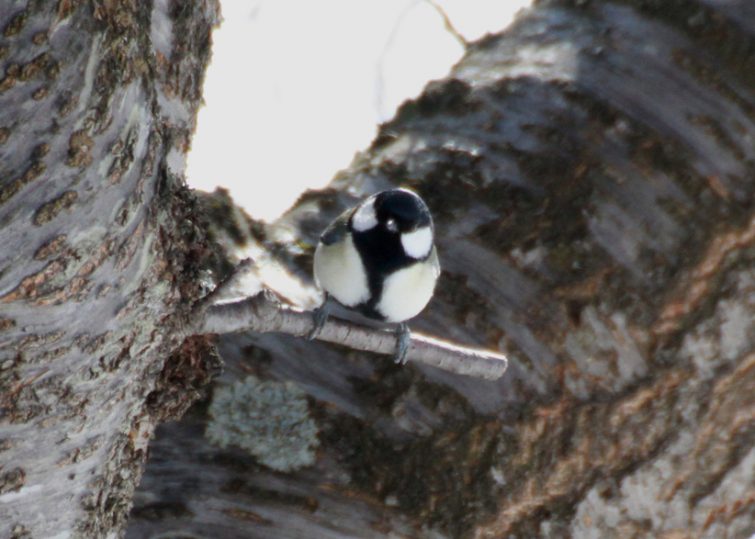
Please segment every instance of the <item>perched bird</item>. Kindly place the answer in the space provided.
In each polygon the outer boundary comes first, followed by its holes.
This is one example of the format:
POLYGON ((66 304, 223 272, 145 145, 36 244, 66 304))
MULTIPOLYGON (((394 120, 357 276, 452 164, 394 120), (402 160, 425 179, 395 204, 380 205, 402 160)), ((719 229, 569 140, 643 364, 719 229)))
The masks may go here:
POLYGON ((326 294, 325 300, 315 313, 315 326, 309 336, 310 340, 320 332, 329 314, 329 298, 372 319, 398 324, 397 329, 398 344, 395 359, 397 363, 405 363, 411 334, 406 321, 420 313, 431 299, 441 269, 433 239, 434 233, 432 218, 425 202, 415 193, 406 189, 391 189, 370 196, 355 207, 344 212, 326 228, 319 240, 314 257, 314 276, 317 284, 326 294))

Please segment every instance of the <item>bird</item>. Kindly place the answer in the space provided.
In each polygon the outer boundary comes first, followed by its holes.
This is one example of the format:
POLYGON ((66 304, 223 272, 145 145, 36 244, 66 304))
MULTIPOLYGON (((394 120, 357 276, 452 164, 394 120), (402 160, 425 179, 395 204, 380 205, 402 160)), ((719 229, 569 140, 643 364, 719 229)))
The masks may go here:
POLYGON ((396 325, 397 347, 394 359, 398 364, 405 364, 411 335, 407 321, 419 314, 432 298, 441 269, 434 241, 434 225, 428 206, 417 193, 405 188, 395 188, 376 193, 341 214, 321 234, 314 255, 313 271, 315 282, 325 293, 324 302, 313 312, 314 327, 307 337, 311 340, 319 334, 330 313, 330 298, 347 308, 371 319, 396 325))

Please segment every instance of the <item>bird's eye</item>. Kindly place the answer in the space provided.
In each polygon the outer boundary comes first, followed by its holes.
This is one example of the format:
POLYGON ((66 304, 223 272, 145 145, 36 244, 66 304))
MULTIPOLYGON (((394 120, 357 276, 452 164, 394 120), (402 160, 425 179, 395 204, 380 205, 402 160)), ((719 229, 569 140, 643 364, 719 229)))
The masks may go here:
POLYGON ((389 231, 394 232, 394 233, 398 231, 398 226, 396 220, 392 218, 389 218, 386 222, 386 227, 389 231))

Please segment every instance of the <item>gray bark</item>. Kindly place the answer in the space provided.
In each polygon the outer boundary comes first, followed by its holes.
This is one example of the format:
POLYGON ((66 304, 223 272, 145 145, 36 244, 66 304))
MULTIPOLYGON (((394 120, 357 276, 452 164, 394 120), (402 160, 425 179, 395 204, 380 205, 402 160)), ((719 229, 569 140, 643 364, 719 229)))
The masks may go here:
POLYGON ((540 2, 509 31, 474 44, 451 75, 405 106, 368 149, 326 191, 308 194, 274 227, 230 221, 217 199, 200 209, 180 183, 182 160, 193 125, 216 7, 213 2, 98 2, 91 5, 6 1, 0 8, 0 415, 0 537, 113 536, 121 534, 154 426, 183 412, 216 366, 211 344, 203 335, 181 342, 190 306, 199 295, 216 247, 205 239, 200 215, 223 215, 228 241, 254 243, 260 264, 282 264, 303 280, 276 291, 301 306, 312 300, 309 259, 318 231, 347 205, 381 187, 405 183, 421 192, 435 214, 444 273, 435 300, 413 327, 466 344, 501 349, 513 360, 499 382, 475 380, 416 364, 398 368, 388 359, 279 335, 223 335, 218 346, 227 367, 208 397, 178 422, 163 424, 149 446, 149 466, 136 493, 126 536, 284 537, 747 536, 755 532, 755 330, 755 209, 755 12, 747 0, 540 2))
POLYGON ((203 71, 209 55, 211 26, 217 20, 217 5, 211 0, 188 4, 158 0, 153 2, 4 1, 0 3, 0 537, 99 537, 117 535, 124 525, 143 466, 148 441, 157 422, 183 411, 196 396, 193 386, 202 380, 204 339, 193 339, 171 357, 180 343, 175 330, 201 291, 200 263, 208 248, 193 197, 183 185, 182 166, 200 99, 203 71))
POLYGON ((207 537, 747 537, 755 531, 755 269, 755 11, 748 1, 677 0, 666 2, 630 0, 597 2, 539 2, 508 31, 473 44, 447 79, 431 84, 420 98, 404 105, 371 146, 323 192, 306 194, 289 214, 262 234, 257 225, 248 241, 277 256, 303 283, 278 289, 280 295, 304 304, 310 296, 309 263, 316 236, 328 221, 363 195, 400 183, 418 189, 435 214, 444 273, 435 298, 413 327, 457 341, 506 351, 512 362, 500 382, 469 379, 414 363, 400 369, 385 359, 280 335, 222 336, 219 347, 227 369, 214 387, 214 396, 179 421, 159 427, 126 536, 155 537, 162 533, 207 537), (309 396, 308 418, 239 398, 229 413, 216 404, 234 388, 239 396, 250 373, 259 379, 294 383, 309 396), (287 438, 283 425, 313 419, 319 431, 317 441, 291 437, 289 468, 280 469, 286 450, 279 447, 275 466, 258 443, 266 436, 287 438), (313 465, 296 467, 305 445, 317 453, 313 465), (228 446, 217 432, 228 428, 228 446))

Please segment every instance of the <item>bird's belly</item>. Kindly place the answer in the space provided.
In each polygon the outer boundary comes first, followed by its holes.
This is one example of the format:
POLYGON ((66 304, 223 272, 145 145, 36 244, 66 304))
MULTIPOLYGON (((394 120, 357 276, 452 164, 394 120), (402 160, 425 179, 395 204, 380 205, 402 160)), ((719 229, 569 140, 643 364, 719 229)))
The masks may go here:
POLYGON ((388 322, 401 322, 409 319, 420 313, 431 299, 439 272, 439 267, 434 253, 429 262, 417 263, 396 272, 388 277, 384 283, 381 298, 376 307, 378 312, 383 315, 388 322))
POLYGON ((370 294, 366 273, 361 258, 354 245, 351 237, 346 237, 344 241, 331 245, 318 244, 314 257, 314 276, 319 286, 339 302, 348 307, 353 307, 369 300, 370 294))

